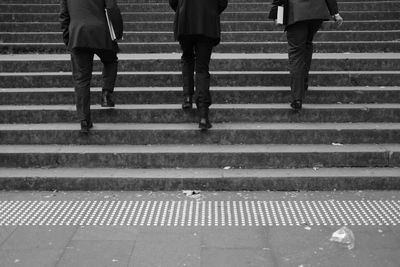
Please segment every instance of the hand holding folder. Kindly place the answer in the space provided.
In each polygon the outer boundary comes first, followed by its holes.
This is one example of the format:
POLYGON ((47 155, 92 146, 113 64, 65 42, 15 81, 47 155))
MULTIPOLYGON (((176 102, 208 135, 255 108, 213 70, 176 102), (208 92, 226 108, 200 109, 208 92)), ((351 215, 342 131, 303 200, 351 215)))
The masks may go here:
POLYGON ((278 6, 277 9, 277 15, 276 24, 283 25, 284 23, 284 6, 278 6))

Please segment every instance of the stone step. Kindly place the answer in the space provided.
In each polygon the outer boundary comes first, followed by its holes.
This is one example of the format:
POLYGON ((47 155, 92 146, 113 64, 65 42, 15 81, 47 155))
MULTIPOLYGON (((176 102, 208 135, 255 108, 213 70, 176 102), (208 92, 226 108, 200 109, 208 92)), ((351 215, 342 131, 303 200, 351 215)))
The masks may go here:
MULTIPOLYGON (((400 53, 314 53, 311 71, 371 71, 378 70, 383 71, 400 70, 400 53)), ((210 65, 210 70, 215 71, 278 71, 287 70, 288 66, 288 57, 286 53, 284 54, 271 53, 267 54, 245 54, 213 53, 210 65)), ((0 72, 8 73, 9 72, 71 72, 70 55, 64 54, 55 55, 51 54, 31 55, 20 55, 2 55, 0 58, 0 72)), ((118 69, 120 72, 133 71, 181 71, 180 53, 162 54, 126 54, 118 53, 119 63, 118 69)), ((102 65, 97 57, 95 57, 94 68, 95 71, 101 71, 102 65)))
MULTIPOLYGON (((311 71, 309 78, 310 85, 317 86, 396 86, 400 84, 400 71, 311 71)), ((289 86, 289 72, 285 71, 215 71, 211 73, 211 86, 289 86)), ((68 72, 59 73, 55 72, 49 72, 31 73, 19 72, 17 73, 0 73, 0 83, 3 88, 62 87, 72 87, 72 74, 68 72)), ((148 86, 155 87, 159 86, 174 87, 181 86, 181 72, 119 72, 117 77, 116 86, 125 87, 139 87, 148 86)), ((98 87, 102 85, 101 72, 93 72, 92 85, 98 87)))
MULTIPOLYGON (((396 30, 390 31, 384 31, 380 30, 378 31, 319 31, 315 37, 315 41, 325 42, 334 41, 389 41, 393 41, 400 40, 400 31, 396 30)), ((286 34, 279 31, 254 31, 250 32, 247 31, 243 32, 221 32, 221 39, 225 42, 282 42, 286 41, 286 34)), ((55 32, 0 32, 0 40, 5 43, 59 43, 61 38, 61 33, 55 32)), ((129 42, 141 43, 164 42, 174 42, 174 36, 173 32, 132 32, 124 31, 124 40, 120 43, 129 42)))
MULTIPOLYGON (((398 20, 400 16, 400 10, 390 10, 386 11, 341 11, 341 15, 345 18, 346 21, 354 21, 359 20, 363 21, 368 20, 398 20)), ((0 12, 0 22, 58 22, 59 15, 57 10, 57 13, 10 13, 0 12)), ((123 15, 124 22, 151 21, 151 22, 162 21, 174 21, 174 12, 126 12, 121 15, 123 15)), ((268 17, 268 12, 264 11, 253 11, 251 12, 226 12, 221 15, 221 21, 271 21, 268 17)))
MULTIPOLYGON (((400 2, 396 1, 364 2, 361 1, 357 2, 344 2, 339 4, 339 9, 345 11, 365 11, 376 10, 374 11, 400 10, 400 2)), ((59 4, 0 4, 0 12, 5 13, 54 13, 59 12, 60 8, 59 4)), ((172 11, 168 3, 162 2, 164 3, 119 3, 119 6, 122 12, 165 12, 172 11)), ((229 3, 226 12, 243 11, 263 11, 268 12, 271 7, 271 3, 253 2, 248 2, 244 1, 239 3, 235 2, 229 3)))
MULTIPOLYGON (((2 0, 2 3, 7 4, 59 4, 59 0, 2 0)), ((393 0, 341 0, 336 1, 339 3, 354 2, 373 2, 377 3, 382 2, 386 2, 390 1, 393 2, 393 0)), ((270 0, 229 0, 229 3, 241 3, 245 2, 260 3, 269 3, 272 1, 270 0)), ((135 3, 165 3, 161 0, 135 0, 135 3)), ((132 1, 130 0, 118 0, 119 5, 120 4, 125 3, 132 3, 132 1)))
MULTIPOLYGON (((398 103, 394 104, 312 104, 304 103, 301 113, 295 113, 289 108, 289 104, 213 104, 210 111, 210 118, 214 123, 223 122, 277 122, 281 123, 288 122, 329 122, 333 123, 348 122, 389 122, 396 123, 400 122, 400 106, 398 103)), ((125 105, 119 104, 114 109, 102 108, 98 105, 91 106, 91 111, 94 122, 109 123, 175 123, 198 122, 197 112, 195 109, 187 112, 183 112, 179 104, 164 104, 152 105, 148 104, 132 105, 125 105)), ((26 106, 4 105, 0 105, 0 123, 63 123, 76 121, 76 113, 74 105, 30 105, 26 106)))
MULTIPOLYGON (((340 42, 314 42, 314 51, 320 53, 395 53, 400 53, 400 41, 342 41, 340 42)), ((217 53, 287 53, 287 42, 221 42, 222 43, 213 50, 217 53)), ((64 54, 68 52, 64 44, 60 43, 0 43, 0 54, 35 54, 39 53, 50 54, 64 54)), ((122 53, 182 53, 178 43, 177 42, 155 43, 128 43, 126 42, 119 45, 122 53)))
MULTIPOLYGON (((400 103, 399 99, 400 87, 369 87, 310 87, 306 95, 306 102, 316 104, 336 104, 340 103, 345 104, 360 103, 400 103)), ((212 92, 213 103, 218 104, 248 104, 246 103, 261 104, 288 103, 291 96, 289 87, 211 87, 212 92)), ((26 88, 0 89, 0 105, 58 105, 75 104, 74 88, 26 88)), ((174 104, 181 103, 182 99, 182 88, 178 87, 142 87, 132 88, 116 87, 113 98, 117 104, 174 104)), ((99 103, 101 88, 91 88, 91 101, 93 105, 99 103)))
POLYGON ((329 145, 258 145, 156 145, 146 146, 122 145, 0 145, 0 167, 13 168, 102 168, 223 168, 227 166, 235 169, 302 168, 311 168, 315 167, 326 168, 355 167, 400 167, 400 148, 399 144, 373 145, 366 144, 337 146, 329 145))
MULTIPOLYGON (((56 22, 0 22, 0 32, 60 32, 60 24, 56 22)), ((398 30, 400 27, 400 20, 380 20, 382 21, 374 20, 370 21, 366 20, 367 21, 345 21, 340 28, 341 31, 375 31, 382 30, 380 31, 398 30)), ((282 32, 282 27, 278 27, 271 21, 221 21, 221 30, 225 32, 238 31, 277 31, 282 32)), ((138 32, 145 31, 155 31, 159 32, 161 31, 170 32, 173 28, 173 22, 171 21, 154 22, 148 21, 142 22, 124 22, 124 31, 134 31, 138 32)), ((334 22, 330 21, 323 24, 323 31, 336 31, 338 30, 334 22)))
POLYGON ((189 189, 219 191, 266 190, 279 191, 295 191, 304 190, 308 191, 319 190, 400 190, 400 181, 399 177, 400 169, 396 168, 338 168, 292 169, 182 169, 132 169, 126 168, 122 169, 102 168, 57 168, 53 169, 33 168, 0 168, 0 190, 39 190, 50 191, 83 190, 88 191, 105 190, 124 190, 139 191, 144 190, 157 191, 162 190, 166 191, 185 190, 189 189))
POLYGON ((199 132, 197 124, 179 123, 162 124, 140 123, 95 123, 89 137, 80 135, 78 123, 15 124, 0 124, 0 144, 7 145, 31 145, 57 144, 70 145, 121 145, 194 144, 214 144, 221 145, 244 144, 324 144, 341 146, 345 144, 367 144, 400 143, 400 123, 259 123, 214 123, 213 128, 206 134, 199 132))

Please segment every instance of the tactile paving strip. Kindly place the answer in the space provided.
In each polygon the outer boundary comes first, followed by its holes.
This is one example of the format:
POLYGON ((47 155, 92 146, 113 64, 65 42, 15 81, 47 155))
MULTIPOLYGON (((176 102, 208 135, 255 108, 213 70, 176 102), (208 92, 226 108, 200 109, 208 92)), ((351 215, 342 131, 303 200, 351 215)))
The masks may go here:
POLYGON ((391 226, 400 225, 400 200, 388 200, 338 201, 334 200, 318 201, 200 201, 193 200, 181 201, 121 201, 117 200, 103 201, 97 200, 95 201, 0 201, 0 226, 14 225, 27 226, 35 226, 39 225, 54 226, 83 225, 98 226, 154 226, 158 227, 215 226, 228 226, 232 227, 245 226, 298 226, 303 225, 318 226, 322 225, 327 226, 352 225, 363 226, 378 226, 382 225, 391 226))

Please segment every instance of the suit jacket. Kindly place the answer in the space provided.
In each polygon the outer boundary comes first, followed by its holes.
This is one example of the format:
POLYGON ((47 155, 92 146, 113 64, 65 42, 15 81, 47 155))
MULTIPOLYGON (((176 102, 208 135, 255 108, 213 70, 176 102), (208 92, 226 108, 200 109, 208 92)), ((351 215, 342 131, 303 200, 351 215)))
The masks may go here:
POLYGON ((116 0, 61 0, 60 5, 60 13, 59 15, 61 26, 63 33, 63 39, 69 50, 79 47, 82 48, 87 48, 111 50, 117 49, 116 44, 111 39, 105 16, 105 8, 112 8, 117 5, 116 0))
POLYGON ((220 25, 220 15, 226 8, 229 0, 169 0, 170 7, 175 11, 174 28, 174 35, 176 40, 180 40, 181 35, 201 35, 215 40, 215 45, 219 43, 221 30, 220 25))
POLYGON ((284 24, 288 26, 297 22, 307 20, 329 20, 331 16, 338 13, 338 6, 336 0, 273 0, 271 10, 269 14, 269 19, 276 19, 277 15, 277 6, 283 5, 285 9, 284 24))

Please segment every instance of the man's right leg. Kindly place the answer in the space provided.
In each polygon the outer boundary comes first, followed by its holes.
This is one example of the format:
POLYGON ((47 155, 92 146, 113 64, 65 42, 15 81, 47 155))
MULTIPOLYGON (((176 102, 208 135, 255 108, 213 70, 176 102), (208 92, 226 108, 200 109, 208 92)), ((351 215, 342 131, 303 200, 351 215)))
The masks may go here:
POLYGON ((81 124, 81 132, 87 132, 92 126, 90 111, 90 84, 92 75, 93 59, 94 53, 87 49, 78 49, 74 49, 71 53, 71 57, 73 77, 75 86, 75 96, 78 119, 80 120, 81 124))
POLYGON ((102 73, 103 83, 101 98, 100 102, 102 107, 114 107, 115 104, 112 98, 112 93, 113 95, 116 80, 117 76, 118 66, 118 58, 116 52, 112 50, 97 50, 95 53, 99 56, 103 65, 103 69, 102 73))
POLYGON ((323 21, 321 20, 312 20, 308 22, 308 30, 306 48, 306 53, 305 60, 306 64, 305 87, 305 91, 309 90, 308 89, 309 81, 309 73, 311 66, 312 59, 313 53, 313 39, 316 33, 317 33, 321 26, 323 21))
POLYGON ((180 41, 180 45, 183 52, 181 59, 182 69, 183 87, 184 101, 182 105, 182 109, 188 109, 192 108, 193 97, 194 91, 194 76, 195 58, 194 47, 195 43, 190 36, 186 36, 188 37, 183 37, 180 41))

